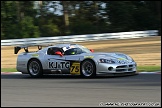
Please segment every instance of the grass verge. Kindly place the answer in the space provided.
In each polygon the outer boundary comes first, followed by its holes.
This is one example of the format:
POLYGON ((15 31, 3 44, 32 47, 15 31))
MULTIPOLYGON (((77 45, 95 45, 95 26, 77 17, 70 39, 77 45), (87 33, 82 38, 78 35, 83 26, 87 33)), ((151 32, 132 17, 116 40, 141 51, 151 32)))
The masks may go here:
POLYGON ((140 72, 145 72, 143 71, 147 72, 160 71, 161 71, 161 66, 137 66, 137 71, 140 72))
POLYGON ((1 68, 1 72, 17 72, 16 68, 1 68))
MULTIPOLYGON (((161 66, 138 66, 137 69, 138 72, 150 72, 157 71, 161 71, 161 66)), ((1 68, 1 72, 16 72, 18 71, 14 68, 1 68)))

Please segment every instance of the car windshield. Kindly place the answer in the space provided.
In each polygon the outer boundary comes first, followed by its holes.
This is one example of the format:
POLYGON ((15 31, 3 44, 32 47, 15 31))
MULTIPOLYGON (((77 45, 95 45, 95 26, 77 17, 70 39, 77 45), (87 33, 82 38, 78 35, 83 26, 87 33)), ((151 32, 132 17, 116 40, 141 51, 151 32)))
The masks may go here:
POLYGON ((67 48, 69 49, 65 49, 67 50, 63 53, 66 55, 75 55, 83 53, 91 53, 91 51, 87 48, 83 46, 74 44, 73 46, 72 44, 68 47, 67 48))
POLYGON ((74 44, 74 48, 76 46, 76 48, 80 48, 81 49, 83 53, 91 53, 91 51, 87 48, 81 45, 75 45, 74 44))

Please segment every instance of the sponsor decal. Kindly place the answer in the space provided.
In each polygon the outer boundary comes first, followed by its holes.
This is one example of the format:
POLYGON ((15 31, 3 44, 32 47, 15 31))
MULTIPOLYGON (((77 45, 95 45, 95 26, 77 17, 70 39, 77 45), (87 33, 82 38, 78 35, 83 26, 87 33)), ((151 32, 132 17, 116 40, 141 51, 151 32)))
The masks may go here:
POLYGON ((132 63, 132 61, 128 60, 125 58, 118 58, 118 61, 117 62, 121 64, 125 64, 132 63))
POLYGON ((70 62, 61 61, 59 62, 48 62, 48 65, 49 69, 69 69, 70 67, 70 62))
POLYGON ((94 56, 84 56, 84 58, 94 58, 94 56))
POLYGON ((33 57, 39 57, 39 55, 37 54, 32 54, 33 57))
POLYGON ((118 61, 118 63, 122 64, 126 64, 128 62, 124 61, 118 61))
POLYGON ((132 61, 124 60, 118 60, 117 62, 121 64, 125 64, 132 63, 132 61))
POLYGON ((127 60, 124 58, 118 58, 118 60, 127 60))
POLYGON ((70 68, 70 74, 80 75, 80 63, 79 62, 76 62, 72 63, 72 64, 70 68))

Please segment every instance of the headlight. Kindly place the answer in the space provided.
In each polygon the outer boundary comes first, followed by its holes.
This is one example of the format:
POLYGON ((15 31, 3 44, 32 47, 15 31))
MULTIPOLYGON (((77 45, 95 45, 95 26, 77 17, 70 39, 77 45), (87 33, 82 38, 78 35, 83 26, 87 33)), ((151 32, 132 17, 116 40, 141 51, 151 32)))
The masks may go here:
POLYGON ((100 59, 100 63, 107 63, 112 64, 116 62, 110 59, 100 59))

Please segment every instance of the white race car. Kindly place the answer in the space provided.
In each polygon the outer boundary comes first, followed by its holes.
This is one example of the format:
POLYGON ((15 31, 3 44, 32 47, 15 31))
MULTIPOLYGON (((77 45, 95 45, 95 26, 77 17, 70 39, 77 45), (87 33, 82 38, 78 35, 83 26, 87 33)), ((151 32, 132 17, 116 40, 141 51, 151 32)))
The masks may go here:
POLYGON ((41 47, 43 46, 38 46, 38 51, 33 52, 29 52, 27 48, 31 46, 16 46, 14 50, 15 50, 15 54, 17 54, 21 48, 24 48, 25 52, 18 54, 16 67, 18 71, 22 72, 24 74, 30 74, 32 78, 33 77, 40 77, 44 74, 51 74, 72 75, 80 75, 86 77, 94 77, 100 75, 105 75, 132 74, 136 74, 136 67, 137 69, 136 63, 131 57, 125 54, 121 53, 111 52, 113 53, 105 53, 93 52, 93 50, 89 50, 89 49, 81 45, 75 44, 57 44, 52 46, 48 46, 44 48, 41 47))

